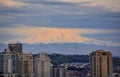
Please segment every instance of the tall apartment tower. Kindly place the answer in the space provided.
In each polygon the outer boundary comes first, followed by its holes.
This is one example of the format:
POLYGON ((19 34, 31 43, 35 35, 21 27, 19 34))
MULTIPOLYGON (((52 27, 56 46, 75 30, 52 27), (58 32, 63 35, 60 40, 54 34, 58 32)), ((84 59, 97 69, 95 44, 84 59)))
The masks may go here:
POLYGON ((90 69, 91 73, 91 77, 112 77, 113 70, 112 59, 112 53, 108 52, 106 52, 103 50, 97 50, 94 52, 90 53, 90 67, 91 65, 90 69))
POLYGON ((51 65, 49 57, 45 54, 42 53, 40 54, 39 55, 35 57, 34 62, 35 63, 34 66, 34 71, 35 77, 50 77, 50 65, 51 65))
POLYGON ((2 53, 0 53, 0 77, 18 77, 18 55, 14 54, 11 54, 9 50, 10 49, 6 49, 6 51, 2 53))
POLYGON ((33 64, 33 57, 31 53, 29 54, 19 54, 18 63, 19 71, 18 69, 19 76, 17 77, 34 77, 33 64))
POLYGON ((8 47, 10 49, 11 53, 18 53, 18 54, 22 53, 22 44, 9 44, 8 47))

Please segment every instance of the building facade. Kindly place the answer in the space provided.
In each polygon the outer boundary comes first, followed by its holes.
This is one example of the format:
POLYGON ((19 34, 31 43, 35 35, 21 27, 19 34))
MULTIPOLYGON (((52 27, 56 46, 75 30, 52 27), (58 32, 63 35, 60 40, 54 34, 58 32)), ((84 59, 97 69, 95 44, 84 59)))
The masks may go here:
POLYGON ((67 77, 67 68, 63 66, 55 66, 51 67, 51 77, 67 77))
POLYGON ((42 53, 40 54, 39 55, 35 57, 34 62, 34 72, 35 76, 33 77, 50 77, 50 65, 51 65, 49 57, 45 54, 42 53))
POLYGON ((18 66, 19 66, 18 74, 19 72, 19 77, 34 77, 33 64, 33 58, 32 54, 19 54, 18 64, 19 62, 18 66))
POLYGON ((112 56, 112 53, 108 52, 106 52, 103 50, 97 50, 94 52, 90 53, 90 67, 91 65, 90 69, 91 73, 91 77, 111 77, 113 72, 112 56))
POLYGON ((0 77, 18 77, 18 56, 15 54, 11 54, 9 50, 5 51, 4 53, 0 53, 0 77))

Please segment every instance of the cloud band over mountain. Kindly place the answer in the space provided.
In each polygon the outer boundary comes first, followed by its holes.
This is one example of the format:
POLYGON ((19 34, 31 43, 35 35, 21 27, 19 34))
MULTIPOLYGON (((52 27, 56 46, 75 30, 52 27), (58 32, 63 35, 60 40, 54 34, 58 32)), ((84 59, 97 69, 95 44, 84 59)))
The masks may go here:
MULTIPOLYGON (((11 39, 4 41, 0 41, 1 42, 3 43, 18 42, 31 44, 40 43, 46 43, 44 44, 53 43, 77 43, 92 44, 104 46, 120 46, 120 43, 113 42, 109 41, 105 41, 93 38, 83 36, 85 35, 83 34, 100 34, 104 33, 111 32, 110 30, 106 30, 94 29, 85 29, 69 28, 53 28, 37 27, 19 27, 21 28, 17 27, 19 28, 15 27, 17 28, 1 28, 0 31, 1 35, 2 33, 7 36, 7 35, 11 36, 11 38, 11 39), (12 36, 13 36, 15 37, 12 38, 12 36)), ((114 32, 116 31, 111 31, 114 32)))

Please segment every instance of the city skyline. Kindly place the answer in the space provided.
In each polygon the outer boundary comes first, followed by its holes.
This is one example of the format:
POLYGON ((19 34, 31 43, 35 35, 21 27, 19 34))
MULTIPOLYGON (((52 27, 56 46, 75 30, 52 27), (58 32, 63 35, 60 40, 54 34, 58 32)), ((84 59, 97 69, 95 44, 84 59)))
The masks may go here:
MULTIPOLYGON (((0 53, 0 65, 1 63, 0 76, 3 77, 10 77, 8 76, 15 77, 70 77, 75 76, 75 77, 79 76, 86 77, 108 77, 106 76, 114 77, 118 77, 119 75, 119 65, 115 66, 113 65, 116 65, 115 58, 115 57, 112 57, 112 53, 111 52, 107 52, 103 50, 98 50, 94 51, 88 55, 86 56, 81 55, 81 59, 79 55, 73 56, 74 55, 69 55, 69 58, 73 59, 75 60, 73 61, 69 59, 69 60, 67 58, 66 56, 66 59, 61 56, 63 55, 55 54, 51 55, 51 56, 45 53, 41 53, 34 55, 31 53, 22 53, 22 44, 8 44, 8 46, 9 48, 4 50, 4 52, 0 53), (84 58, 88 59, 88 62, 84 62, 85 59, 84 58), (66 60, 65 63, 62 59, 64 59, 66 60), (77 60, 79 57, 79 63, 77 60), (70 62, 68 63, 66 62, 68 60, 70 62), (114 67, 114 72, 113 70, 114 67), (59 55, 59 59, 58 57, 59 55)), ((116 57, 116 60, 120 58, 118 58, 116 57)), ((65 58, 65 55, 64 56, 65 58)))
MULTIPOLYGON (((119 27, 120 21, 120 7, 119 3, 120 1, 116 0, 113 2, 112 0, 106 1, 102 0, 100 1, 92 0, 86 1, 88 0, 74 0, 76 1, 68 0, 43 0, 45 1, 39 0, 0 0, 0 37, 0 44, 8 44, 14 42, 14 43, 19 42, 24 44, 25 46, 25 52, 33 51, 31 52, 36 53, 37 53, 41 51, 49 51, 53 53, 77 54, 79 53, 84 54, 88 54, 92 51, 99 49, 103 49, 109 51, 110 51, 115 55, 120 55, 119 53, 120 49, 120 39, 119 41, 120 35, 120 25, 119 27), (36 48, 31 48, 31 47, 35 47, 36 48)), ((0 46, 0 51, 4 50, 0 46)))

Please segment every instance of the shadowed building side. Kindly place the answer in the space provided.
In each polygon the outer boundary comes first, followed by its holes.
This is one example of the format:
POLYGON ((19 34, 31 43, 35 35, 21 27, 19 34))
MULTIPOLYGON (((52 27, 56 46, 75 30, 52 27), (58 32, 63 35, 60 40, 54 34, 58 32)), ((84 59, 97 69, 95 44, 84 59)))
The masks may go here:
POLYGON ((17 54, 18 52, 18 54, 22 53, 22 44, 18 44, 14 43, 16 44, 9 44, 8 47, 10 49, 11 53, 13 53, 17 54))

